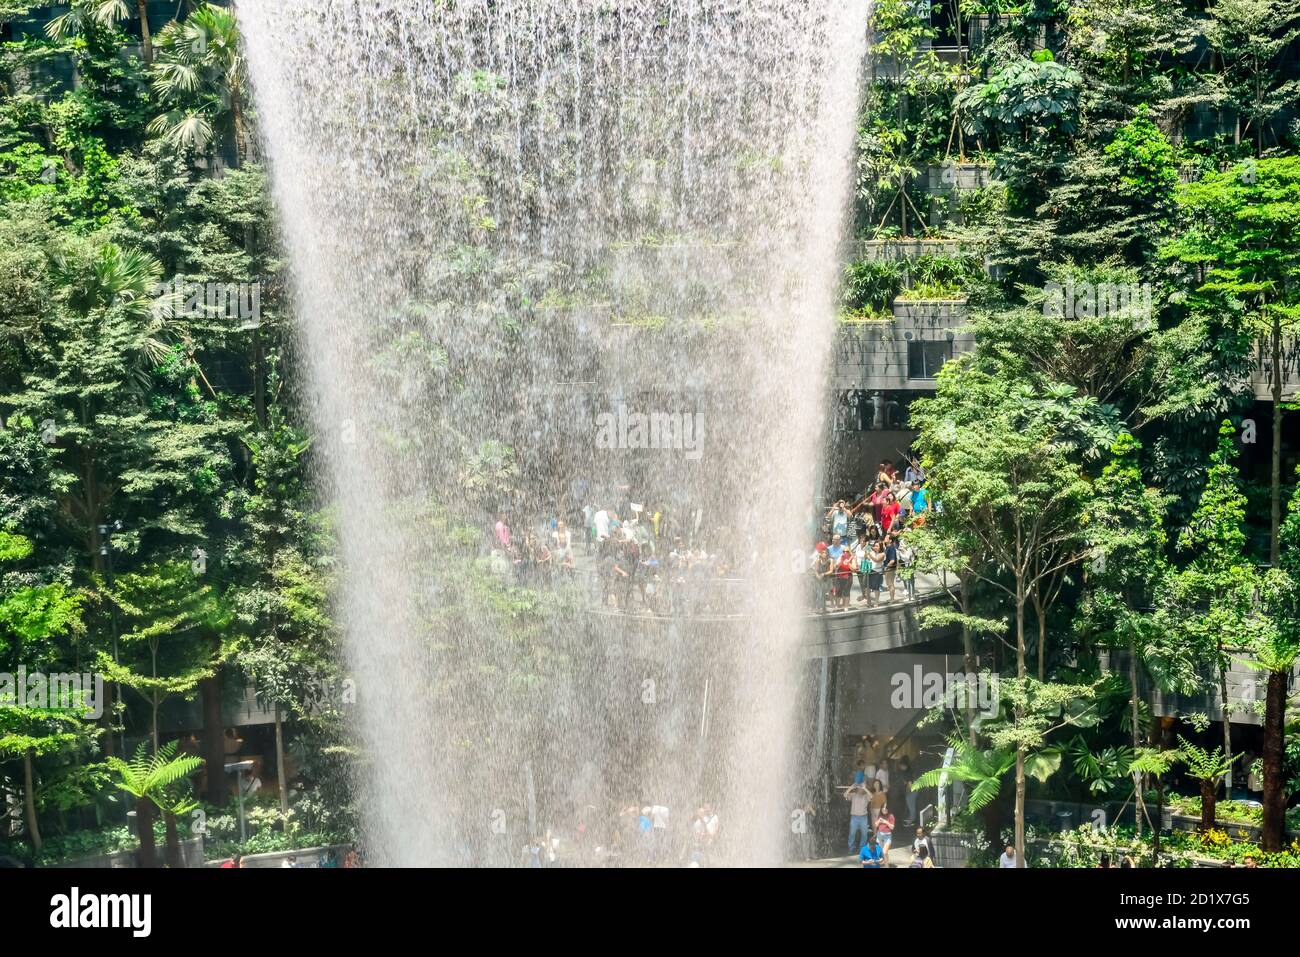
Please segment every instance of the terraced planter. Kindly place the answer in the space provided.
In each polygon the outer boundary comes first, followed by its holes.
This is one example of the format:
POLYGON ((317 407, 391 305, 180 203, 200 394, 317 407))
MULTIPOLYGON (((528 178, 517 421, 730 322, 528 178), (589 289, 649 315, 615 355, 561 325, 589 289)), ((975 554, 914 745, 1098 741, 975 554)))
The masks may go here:
MULTIPOLYGON (((98 869, 131 869, 139 867, 138 850, 132 849, 71 859, 45 866, 55 868, 98 869)), ((203 839, 201 835, 180 842, 182 865, 187 868, 203 867, 203 839)), ((157 860, 161 863, 166 859, 166 849, 163 843, 159 842, 155 849, 157 860)))
POLYGON ((930 834, 935 853, 937 866, 944 868, 952 868, 967 867, 973 850, 969 845, 973 844, 979 839, 976 834, 969 832, 937 830, 930 834))
POLYGON ((862 258, 871 261, 893 261, 913 259, 923 255, 958 255, 959 245, 956 240, 937 238, 906 238, 904 239, 874 240, 863 241, 861 250, 862 258))
MULTIPOLYGON (((318 868, 321 855, 331 850, 335 852, 341 865, 343 858, 349 849, 349 845, 318 846, 299 849, 244 855, 240 864, 245 868, 267 869, 282 868, 289 857, 296 857, 299 866, 305 868, 318 868)), ((222 858, 204 862, 202 866, 209 868, 219 868, 227 858, 222 858)))
POLYGON ((899 296, 892 304, 892 311, 896 320, 905 321, 921 326, 930 325, 949 327, 962 324, 968 315, 967 302, 966 298, 949 300, 905 299, 899 296))
POLYGON ((1162 853, 1158 856, 1163 863, 1171 863, 1183 860, 1190 860, 1192 868, 1223 868, 1228 867, 1229 862, 1216 859, 1183 855, 1183 856, 1162 853))
MULTIPOLYGON (((1228 834, 1234 841, 1259 844, 1262 829, 1258 826, 1249 824, 1216 820, 1214 828, 1228 834)), ((1162 824, 1165 829, 1186 832, 1197 832, 1200 828, 1200 817, 1171 812, 1167 806, 1162 814, 1162 824)), ((1284 835, 1284 843, 1300 838, 1300 834, 1287 830, 1284 835)))
POLYGON ((944 163, 927 167, 927 191, 932 192, 944 192, 950 190, 971 190, 986 187, 992 180, 992 167, 983 164, 963 162, 944 163))

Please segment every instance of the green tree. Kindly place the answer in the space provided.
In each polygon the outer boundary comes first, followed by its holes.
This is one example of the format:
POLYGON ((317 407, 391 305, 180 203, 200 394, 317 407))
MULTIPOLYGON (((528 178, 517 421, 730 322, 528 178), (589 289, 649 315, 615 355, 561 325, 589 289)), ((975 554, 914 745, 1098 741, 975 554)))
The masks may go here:
POLYGON ((1160 851, 1161 820, 1163 816, 1165 790, 1164 777, 1184 756, 1176 749, 1163 749, 1158 748, 1139 748, 1134 752, 1130 768, 1134 776, 1135 788, 1134 799, 1138 800, 1141 792, 1136 789, 1141 787, 1146 777, 1154 780, 1158 795, 1156 821, 1152 826, 1153 855, 1158 859, 1160 851))
POLYGON ((1195 296, 1236 316, 1245 331, 1260 340, 1267 359, 1273 406, 1271 475, 1270 564, 1278 566, 1282 502, 1281 473, 1283 362, 1285 340, 1295 335, 1300 319, 1300 157, 1248 161, 1223 172, 1210 172, 1198 181, 1186 185, 1178 198, 1188 218, 1188 228, 1167 248, 1167 255, 1191 267, 1195 296))
POLYGON ((1261 848, 1266 851, 1280 851, 1283 847, 1286 808, 1289 790, 1286 772, 1287 714, 1290 702, 1289 681, 1300 655, 1300 594, 1296 588, 1300 578, 1300 490, 1299 486, 1288 503, 1287 516, 1281 530, 1281 568, 1270 570, 1261 591, 1264 606, 1271 614, 1273 626, 1252 649, 1254 656, 1247 662, 1267 675, 1262 727, 1263 815, 1261 830, 1261 848))
POLYGON ((1235 758, 1225 755, 1223 749, 1217 747, 1211 750, 1201 748, 1180 735, 1178 752, 1181 759, 1186 765, 1187 774, 1199 782, 1201 798, 1201 815, 1200 830, 1207 831, 1214 827, 1216 818, 1217 789, 1220 782, 1228 776, 1235 758))
POLYGON ((1294 101, 1300 88, 1300 80, 1286 77, 1283 64, 1284 53, 1300 33, 1300 12, 1287 0, 1217 0, 1209 9, 1210 19, 1205 28, 1205 35, 1219 59, 1218 91, 1235 115, 1235 143, 1248 135, 1254 139, 1256 157, 1264 154, 1265 132, 1294 101))
MULTIPOLYGON (((1112 455, 1096 484, 1095 517, 1089 524, 1094 559, 1089 576, 1089 586, 1080 616, 1081 627, 1098 633, 1104 643, 1125 649, 1128 659, 1130 754, 1141 748, 1139 713, 1142 699, 1138 674, 1169 627, 1162 613, 1152 610, 1158 585, 1166 573, 1165 497, 1143 482, 1138 459, 1142 445, 1128 433, 1121 434, 1112 447, 1112 455)), ((1145 811, 1139 771, 1133 772, 1139 838, 1145 811)))
POLYGON ((150 752, 142 742, 130 762, 114 756, 106 759, 110 769, 117 774, 121 788, 136 799, 136 820, 140 849, 140 865, 145 868, 157 867, 153 823, 155 806, 169 817, 167 836, 169 865, 180 866, 179 843, 174 822, 175 815, 193 807, 192 803, 177 796, 177 786, 195 772, 203 763, 202 759, 192 755, 177 755, 177 742, 168 742, 150 752))
MULTIPOLYGON (((974 569, 976 576, 993 590, 1001 592, 1014 616, 1015 677, 1023 683, 1027 677, 1028 640, 1024 621, 1036 589, 1086 555, 1087 501, 1091 490, 1075 459, 1075 441, 1093 403, 1073 398, 1068 388, 1045 400, 1034 395, 1030 389, 961 359, 947 365, 940 374, 934 399, 914 401, 911 412, 933 499, 965 527, 964 536, 978 543, 990 559, 988 570, 974 569)), ((1014 715, 1025 733, 1011 738, 1018 742, 1016 773, 1016 829, 1018 854, 1023 852, 1025 760, 1038 733, 1026 723, 1034 720, 1028 712, 1014 715)))
POLYGON ((1207 481, 1191 521, 1178 538, 1179 549, 1191 557, 1186 566, 1166 577, 1161 600, 1185 646, 1214 669, 1221 701, 1222 753, 1232 760, 1231 719, 1226 677, 1231 663, 1230 650, 1250 648, 1271 624, 1256 600, 1258 583, 1255 570, 1246 551, 1246 498, 1238 486, 1234 427, 1225 419, 1221 427, 1218 447, 1212 458, 1207 481))
POLYGON ((158 57, 153 68, 155 92, 168 109, 151 122, 149 130, 187 149, 207 151, 221 131, 228 128, 233 134, 239 157, 244 158, 248 145, 245 115, 245 62, 241 46, 238 22, 233 12, 210 3, 199 5, 185 20, 170 22, 157 36, 158 57))
MULTIPOLYGON (((23 769, 23 804, 27 831, 34 849, 39 853, 43 842, 37 816, 37 780, 34 768, 36 758, 86 746, 93 741, 92 724, 84 720, 89 701, 53 701, 47 696, 55 691, 51 672, 62 671, 67 660, 63 639, 76 638, 84 630, 81 621, 82 596, 58 582, 42 585, 11 585, 7 577, 0 577, 0 668, 6 675, 39 674, 46 686, 46 701, 28 704, 26 690, 12 687, 12 679, 0 682, 0 756, 19 756, 23 769)), ((21 536, 0 530, 0 567, 29 558, 33 550, 32 542, 21 536)))
POLYGON ((1178 5, 1155 0, 1076 0, 1067 8, 1071 52, 1080 69, 1093 81, 1099 81, 1102 87, 1093 94, 1106 105, 1113 103, 1139 107, 1163 100, 1171 93, 1168 74, 1163 68, 1169 57, 1187 53, 1194 48, 1196 36, 1194 26, 1186 11, 1178 5))
POLYGON ((312 507, 300 462, 311 444, 304 432, 287 421, 278 397, 278 379, 274 379, 268 427, 243 437, 252 457, 253 488, 230 494, 231 502, 248 526, 249 534, 239 556, 231 556, 242 584, 235 599, 235 620, 240 633, 237 655, 240 666, 255 682, 260 695, 272 703, 275 717, 277 764, 282 811, 288 813, 288 787, 284 767, 284 717, 322 725, 338 717, 325 690, 338 677, 333 644, 333 624, 328 613, 330 577, 327 568, 329 539, 321 517, 312 507))
MULTIPOLYGON (((910 529, 905 534, 905 540, 915 551, 914 570, 939 576, 952 605, 948 607, 931 605, 921 609, 920 620, 926 628, 936 628, 957 625, 961 628, 965 674, 977 674, 976 655, 977 639, 1005 641, 1007 619, 979 613, 976 592, 982 575, 993 574, 989 560, 980 542, 957 516, 946 511, 932 513, 924 525, 910 529)), ((971 747, 976 745, 976 726, 973 701, 967 695, 963 701, 964 721, 971 747)))
POLYGON ((154 752, 160 748, 158 718, 161 702, 171 694, 189 695, 229 656, 231 643, 220 639, 230 625, 231 610, 211 584, 200 584, 190 565, 171 561, 120 576, 107 589, 107 597, 120 613, 124 629, 120 639, 125 652, 138 652, 118 661, 105 651, 99 652, 99 666, 113 681, 138 692, 150 706, 150 726, 154 752))

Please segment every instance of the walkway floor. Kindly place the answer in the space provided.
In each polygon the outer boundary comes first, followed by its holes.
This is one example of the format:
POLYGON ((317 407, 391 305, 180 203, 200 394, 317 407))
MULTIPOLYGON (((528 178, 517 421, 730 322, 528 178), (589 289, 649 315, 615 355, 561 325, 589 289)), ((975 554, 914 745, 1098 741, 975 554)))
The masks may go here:
MULTIPOLYGON (((891 601, 886 593, 882 595, 880 604, 869 607, 859 601, 860 597, 858 582, 855 576, 849 606, 843 609, 827 609, 825 614, 833 617, 853 613, 868 613, 898 608, 926 601, 944 589, 944 584, 940 576, 918 572, 915 575, 915 597, 909 598, 900 580, 896 589, 895 598, 891 601)), ((575 551, 574 569, 578 581, 588 580, 596 573, 597 561, 593 555, 588 557, 580 546, 575 551)), ((744 581, 736 579, 715 580, 704 581, 719 581, 743 590, 744 581)), ((651 612, 639 607, 631 615, 651 616, 651 612)), ((812 608, 807 608, 809 618, 820 614, 812 608)), ((598 608, 602 611, 618 612, 612 608, 598 608)))
MULTIPOLYGON (((800 862, 793 862, 789 866, 799 868, 860 868, 859 858, 855 855, 846 855, 839 857, 833 857, 800 862)), ((906 868, 911 861, 910 846, 898 847, 894 846, 890 848, 889 859, 889 867, 906 868)))

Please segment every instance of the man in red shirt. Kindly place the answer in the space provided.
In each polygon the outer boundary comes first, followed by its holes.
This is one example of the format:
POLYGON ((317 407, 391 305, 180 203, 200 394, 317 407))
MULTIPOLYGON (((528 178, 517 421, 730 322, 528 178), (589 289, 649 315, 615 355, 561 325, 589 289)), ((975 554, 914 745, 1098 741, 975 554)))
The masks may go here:
POLYGON ((892 493, 888 493, 881 508, 881 526, 884 533, 887 534, 894 530, 894 526, 900 511, 901 507, 892 493))

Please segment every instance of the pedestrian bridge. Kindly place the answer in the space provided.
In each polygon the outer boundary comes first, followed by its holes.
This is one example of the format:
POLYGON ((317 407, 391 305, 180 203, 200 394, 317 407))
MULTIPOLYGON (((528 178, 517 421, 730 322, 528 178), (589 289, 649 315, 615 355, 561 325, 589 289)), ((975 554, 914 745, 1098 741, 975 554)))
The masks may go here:
MULTIPOLYGON (((811 598, 804 613, 804 656, 811 659, 839 657, 901 648, 942 638, 953 630, 948 627, 925 627, 921 621, 921 609, 950 601, 949 592, 957 590, 950 578, 948 589, 939 577, 917 572, 910 595, 900 579, 893 602, 884 596, 881 604, 869 608, 857 602, 857 581, 851 606, 844 610, 819 610, 811 598)), ((724 626, 728 622, 740 625, 751 619, 752 584, 741 578, 710 578, 680 586, 677 594, 652 593, 643 599, 637 587, 616 602, 606 596, 593 569, 580 572, 578 580, 585 583, 587 610, 593 616, 629 626, 639 622, 652 632, 671 624, 724 626)))

